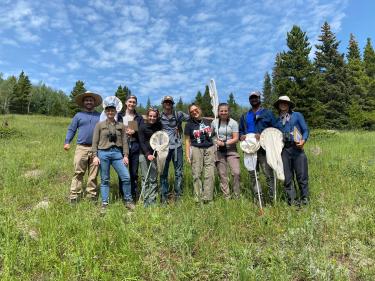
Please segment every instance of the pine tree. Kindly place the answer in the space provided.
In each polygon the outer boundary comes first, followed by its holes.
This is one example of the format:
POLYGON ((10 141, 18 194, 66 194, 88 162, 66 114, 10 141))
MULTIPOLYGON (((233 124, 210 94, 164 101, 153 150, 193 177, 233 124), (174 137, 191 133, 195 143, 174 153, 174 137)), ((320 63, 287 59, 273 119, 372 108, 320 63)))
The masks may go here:
POLYGON ((271 78, 268 72, 267 71, 264 77, 263 88, 263 105, 264 107, 269 109, 273 109, 273 105, 274 103, 277 99, 274 94, 272 90, 271 78))
POLYGON ((231 92, 229 95, 227 102, 230 110, 230 114, 231 118, 236 119, 234 120, 239 120, 241 114, 239 105, 237 103, 235 100, 234 94, 231 92))
POLYGON ((214 116, 213 114, 211 102, 211 98, 209 92, 209 88, 206 84, 205 92, 203 96, 202 97, 201 110, 202 108, 202 116, 208 117, 211 116, 211 117, 214 116))
POLYGON ((360 61, 361 59, 361 57, 359 47, 357 42, 353 34, 351 32, 350 36, 348 50, 347 58, 349 63, 354 60, 356 60, 360 61))
POLYGON ((70 104, 69 104, 71 115, 74 115, 81 110, 79 106, 76 104, 75 99, 77 95, 84 93, 86 90, 84 86, 84 82, 80 80, 79 80, 77 81, 76 81, 75 85, 69 97, 70 97, 70 104))
POLYGON ((125 101, 127 98, 128 97, 132 94, 130 89, 125 85, 123 88, 123 90, 125 97, 125 101))
POLYGON ((350 103, 350 97, 347 91, 347 72, 344 63, 344 56, 338 52, 339 43, 327 22, 325 22, 321 29, 321 34, 319 37, 320 44, 316 44, 316 54, 315 65, 320 74, 316 77, 318 98, 322 108, 318 115, 324 116, 324 123, 320 126, 327 128, 343 128, 347 127, 349 123, 348 112, 348 106, 350 103))
POLYGON ((148 110, 151 106, 151 102, 149 97, 148 97, 146 106, 146 110, 148 110))
POLYGON ((121 85, 119 85, 115 93, 115 96, 120 99, 122 103, 125 103, 126 97, 126 92, 125 94, 124 90, 121 85))
POLYGON ((179 97, 179 99, 176 105, 176 110, 179 111, 183 111, 184 109, 184 104, 182 98, 183 97, 179 97))
POLYGON ((10 112, 10 104, 12 100, 15 90, 17 83, 17 79, 15 76, 11 76, 4 80, 2 82, 0 88, 0 104, 1 108, 0 109, 0 113, 7 114, 10 112))
POLYGON ((203 96, 202 98, 202 93, 199 91, 198 91, 196 96, 195 99, 194 103, 197 105, 201 106, 202 105, 202 101, 204 100, 202 100, 203 96))
POLYGON ((375 78, 375 53, 371 43, 371 39, 369 38, 367 38, 367 43, 364 50, 364 64, 365 70, 367 74, 370 78, 375 78))
POLYGON ((17 82, 15 86, 14 93, 11 100, 10 105, 10 111, 15 113, 24 114, 28 113, 29 103, 29 102, 31 98, 31 92, 32 86, 30 81, 27 75, 25 75, 24 71, 22 71, 19 76, 17 82))

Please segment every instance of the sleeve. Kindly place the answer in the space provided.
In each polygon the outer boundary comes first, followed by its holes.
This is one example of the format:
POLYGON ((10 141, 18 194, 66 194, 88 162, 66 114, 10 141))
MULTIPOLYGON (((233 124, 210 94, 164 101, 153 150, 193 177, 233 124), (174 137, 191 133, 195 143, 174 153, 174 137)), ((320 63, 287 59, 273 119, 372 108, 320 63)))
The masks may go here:
POLYGON ((178 117, 182 119, 182 121, 186 121, 190 120, 190 116, 187 114, 181 111, 180 111, 177 113, 181 116, 178 117))
POLYGON ((240 137, 244 135, 246 135, 245 122, 246 122, 245 119, 246 114, 243 114, 240 119, 239 130, 239 135, 240 137))
POLYGON ((145 156, 147 156, 151 154, 148 148, 146 143, 147 143, 145 139, 144 130, 145 129, 143 125, 144 124, 142 124, 138 131, 139 142, 140 144, 141 150, 145 156))
POLYGON ((99 124, 101 123, 97 123, 94 130, 92 144, 92 150, 93 156, 97 156, 98 144, 99 144, 100 132, 100 126, 99 124))
POLYGON ((122 128, 122 141, 123 155, 127 157, 129 156, 129 149, 127 135, 125 132, 125 128, 126 129, 124 124, 122 123, 121 122, 122 128))
POLYGON ((215 124, 217 123, 216 120, 218 119, 216 119, 211 122, 211 126, 212 134, 215 135, 217 134, 217 130, 216 129, 217 125, 215 124))
POLYGON ((69 144, 71 142, 75 135, 78 127, 78 114, 76 114, 73 118, 71 123, 68 128, 64 144, 69 144))
POLYGON ((190 136, 190 124, 191 123, 187 122, 184 129, 184 135, 186 136, 190 136))
POLYGON ((239 128, 238 123, 234 120, 232 118, 232 126, 231 124, 232 131, 233 133, 237 133, 239 132, 239 128))
POLYGON ((138 125, 138 131, 135 132, 133 136, 135 136, 133 137, 139 140, 139 131, 142 124, 144 124, 144 120, 142 116, 140 114, 139 117, 137 121, 138 125))
POLYGON ((303 140, 307 141, 307 140, 309 136, 309 130, 307 124, 304 119, 303 115, 300 113, 298 113, 298 122, 301 128, 303 140))

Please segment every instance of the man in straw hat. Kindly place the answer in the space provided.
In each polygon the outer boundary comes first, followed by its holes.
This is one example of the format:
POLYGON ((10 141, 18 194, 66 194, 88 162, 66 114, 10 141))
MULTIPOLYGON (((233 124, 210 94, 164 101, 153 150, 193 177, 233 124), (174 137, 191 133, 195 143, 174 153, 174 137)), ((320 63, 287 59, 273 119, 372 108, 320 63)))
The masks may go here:
POLYGON ((279 114, 275 127, 282 131, 283 135, 284 146, 282 152, 282 156, 285 179, 284 185, 289 205, 298 205, 300 204, 307 205, 309 196, 308 183, 308 169, 307 158, 303 149, 304 145, 308 138, 309 134, 308 127, 301 113, 292 111, 295 105, 288 96, 280 96, 278 100, 274 103, 275 108, 278 110, 279 114), (300 191, 300 202, 296 198, 296 191, 292 181, 295 173, 300 191))
POLYGON ((102 100, 101 96, 90 91, 84 93, 76 96, 75 101, 83 110, 74 116, 67 132, 64 145, 66 151, 70 149, 70 144, 78 129, 77 145, 74 158, 74 166, 75 170, 70 189, 70 203, 76 203, 82 195, 82 184, 84 175, 87 169, 88 175, 86 194, 87 197, 92 200, 97 200, 98 194, 97 182, 98 166, 93 165, 93 155, 91 150, 93 134, 95 126, 99 121, 100 113, 95 111, 95 107, 101 104, 102 100))
MULTIPOLYGON (((259 138, 263 130, 269 127, 273 127, 275 122, 275 118, 271 110, 265 109, 261 106, 261 94, 258 90, 250 93, 249 98, 249 102, 252 108, 247 112, 241 116, 239 127, 239 132, 240 140, 242 141, 246 139, 246 134, 255 133, 255 136, 258 142, 259 138)), ((257 152, 257 170, 259 170, 259 165, 266 177, 267 185, 269 189, 269 198, 272 203, 274 191, 274 177, 272 168, 268 165, 266 157, 266 152, 261 146, 257 152)), ((255 171, 250 171, 250 175, 253 191, 255 198, 258 198, 258 190, 261 200, 263 201, 262 187, 258 184, 258 189, 256 175, 255 171)))

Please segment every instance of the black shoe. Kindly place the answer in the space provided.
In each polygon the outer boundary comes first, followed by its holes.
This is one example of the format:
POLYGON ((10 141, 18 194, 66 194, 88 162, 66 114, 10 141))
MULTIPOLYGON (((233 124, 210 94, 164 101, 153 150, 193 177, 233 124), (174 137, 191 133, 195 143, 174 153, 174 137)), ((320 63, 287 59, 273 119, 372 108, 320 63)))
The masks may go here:
POLYGON ((288 204, 289 206, 300 207, 300 202, 296 200, 288 200, 288 204))
POLYGON ((100 214, 101 213, 103 216, 106 212, 108 207, 108 203, 104 202, 103 202, 101 206, 100 214))
POLYGON ((77 198, 71 198, 69 202, 71 205, 76 205, 79 201, 79 199, 77 198))
POLYGON ((305 197, 301 199, 301 204, 305 206, 309 205, 309 199, 306 197, 305 197))

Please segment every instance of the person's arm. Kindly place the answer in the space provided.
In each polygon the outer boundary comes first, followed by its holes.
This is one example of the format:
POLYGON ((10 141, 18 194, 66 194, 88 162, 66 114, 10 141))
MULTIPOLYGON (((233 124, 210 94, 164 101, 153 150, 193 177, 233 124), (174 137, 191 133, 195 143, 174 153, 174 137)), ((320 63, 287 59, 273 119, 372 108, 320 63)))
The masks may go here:
POLYGON ((182 119, 182 121, 186 121, 190 120, 190 116, 187 114, 181 111, 178 111, 178 115, 181 115, 178 117, 182 119))
POLYGON ((147 143, 144 132, 145 129, 143 125, 139 128, 138 134, 140 146, 143 153, 146 157, 147 159, 148 155, 152 155, 151 154, 147 145, 147 143))
POLYGON ((301 129, 302 139, 300 142, 296 144, 298 148, 303 148, 304 145, 308 138, 309 134, 309 132, 307 124, 304 119, 303 115, 300 113, 298 113, 297 117, 297 121, 301 129))
POLYGON ((94 130, 92 144, 92 152, 94 157, 93 162, 93 164, 97 166, 98 165, 100 164, 100 161, 97 155, 98 147, 100 136, 100 128, 99 124, 101 123, 97 123, 94 130))
POLYGON ((65 150, 69 150, 70 148, 70 143, 74 137, 78 128, 78 118, 77 113, 73 118, 71 123, 68 128, 64 144, 64 148, 65 150))
POLYGON ((123 161, 125 165, 128 165, 128 161, 129 149, 127 136, 126 131, 125 125, 122 123, 121 122, 122 128, 122 146, 123 152, 124 158, 123 156, 123 161))
POLYGON ((246 114, 243 114, 240 119, 239 130, 239 136, 241 141, 245 139, 246 137, 246 133, 245 122, 246 122, 245 118, 246 114))
POLYGON ((191 142, 190 141, 190 136, 186 136, 185 134, 185 147, 186 159, 189 164, 191 164, 190 153, 191 142))

